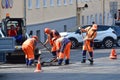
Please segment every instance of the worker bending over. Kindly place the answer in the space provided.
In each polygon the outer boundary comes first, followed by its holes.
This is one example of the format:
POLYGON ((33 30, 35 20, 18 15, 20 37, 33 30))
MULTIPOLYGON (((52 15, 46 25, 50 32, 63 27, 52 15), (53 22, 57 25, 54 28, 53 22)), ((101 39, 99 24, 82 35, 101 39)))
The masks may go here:
POLYGON ((22 47, 22 49, 25 54, 26 64, 27 66, 31 66, 34 61, 35 56, 34 55, 35 48, 37 44, 38 40, 38 37, 36 36, 32 36, 32 38, 30 38, 23 42, 22 47))
MULTIPOLYGON (((47 37, 47 39, 45 43, 44 44, 45 46, 48 42, 51 46, 51 52, 53 56, 52 60, 50 61, 52 62, 56 62, 57 60, 56 47, 53 41, 52 42, 53 37, 55 39, 53 36, 53 33, 58 34, 56 35, 60 36, 59 32, 55 30, 51 30, 50 28, 45 28, 44 31, 46 33, 47 37)), ((56 38, 57 38, 57 37, 56 36, 56 38)))
POLYGON ((55 44, 58 56, 58 65, 62 65, 62 62, 65 57, 65 65, 69 64, 70 56, 71 42, 68 38, 62 37, 59 36, 59 38, 58 35, 53 33, 53 35, 55 39, 56 40, 52 40, 56 43, 55 44), (56 36, 57 38, 55 38, 56 36))

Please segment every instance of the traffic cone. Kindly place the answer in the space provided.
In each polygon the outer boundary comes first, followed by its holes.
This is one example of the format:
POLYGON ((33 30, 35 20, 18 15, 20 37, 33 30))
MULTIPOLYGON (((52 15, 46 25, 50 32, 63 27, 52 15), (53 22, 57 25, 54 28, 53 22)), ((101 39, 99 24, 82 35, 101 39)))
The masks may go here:
POLYGON ((37 62, 36 69, 35 68, 34 72, 41 72, 41 66, 40 59, 38 59, 38 64, 37 62))
POLYGON ((115 51, 114 47, 111 51, 111 53, 109 57, 111 59, 117 59, 116 49, 115 51))

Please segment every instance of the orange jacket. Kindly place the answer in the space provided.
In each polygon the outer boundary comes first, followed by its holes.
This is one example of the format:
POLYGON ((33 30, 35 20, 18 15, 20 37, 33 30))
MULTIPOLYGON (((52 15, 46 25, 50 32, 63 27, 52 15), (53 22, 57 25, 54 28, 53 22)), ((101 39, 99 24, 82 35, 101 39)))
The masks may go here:
POLYGON ((65 56, 67 60, 68 59, 70 58, 70 51, 71 45, 71 41, 66 38, 62 37, 60 37, 55 41, 57 52, 58 50, 58 55, 59 59, 63 59, 65 56))
POLYGON ((91 29, 93 28, 90 27, 88 27, 84 29, 81 29, 82 32, 86 32, 86 37, 85 35, 84 40, 88 40, 93 41, 97 34, 97 32, 91 29))
POLYGON ((93 28, 90 27, 88 27, 82 31, 86 32, 86 37, 85 35, 84 41, 83 50, 89 50, 87 51, 92 52, 93 51, 93 47, 92 44, 93 46, 93 41, 97 34, 97 32, 91 29, 93 28))
POLYGON ((30 59, 34 59, 34 55, 35 43, 35 39, 33 38, 29 38, 31 39, 27 39, 22 45, 22 50, 24 51, 26 58, 30 59))

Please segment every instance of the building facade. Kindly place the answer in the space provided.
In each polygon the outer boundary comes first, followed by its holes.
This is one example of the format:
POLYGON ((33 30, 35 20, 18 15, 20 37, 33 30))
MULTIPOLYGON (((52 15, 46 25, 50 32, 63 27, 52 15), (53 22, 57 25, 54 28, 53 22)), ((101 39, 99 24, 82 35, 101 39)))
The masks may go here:
POLYGON ((37 35, 39 38, 39 40, 44 41, 46 40, 46 36, 44 33, 44 28, 47 27, 58 30, 59 32, 63 31, 67 31, 71 28, 79 25, 77 25, 78 22, 80 26, 81 25, 92 24, 93 21, 98 24, 102 24, 111 25, 115 24, 116 21, 120 21, 120 0, 0 0, 0 21, 4 18, 6 17, 6 13, 10 13, 10 17, 17 18, 22 18, 26 19, 26 29, 28 34, 33 31, 33 35, 37 35), (85 8, 84 5, 86 4, 89 6, 85 8), (117 18, 115 20, 115 14, 117 18), (79 9, 79 10, 76 9, 80 8, 79 9), (78 15, 80 16, 75 16, 78 15))
POLYGON ((77 26, 76 25, 76 0, 0 0, 1 5, 0 10, 0 21, 4 18, 6 17, 6 13, 9 13, 10 15, 10 17, 17 18, 25 18, 26 20, 26 25, 27 33, 31 32, 32 30, 33 34, 34 35, 38 35, 38 36, 41 41, 45 41, 46 39, 46 35, 44 33, 44 28, 47 27, 58 30, 59 32, 63 31, 67 31, 69 28, 77 26))
POLYGON ((114 25, 116 20, 117 22, 120 18, 120 0, 79 0, 79 5, 85 4, 86 3, 88 4, 88 8, 86 9, 82 9, 82 8, 81 6, 80 15, 80 25, 92 24, 93 21, 98 24, 113 25, 114 25), (115 15, 116 17, 119 19, 115 19, 115 15))

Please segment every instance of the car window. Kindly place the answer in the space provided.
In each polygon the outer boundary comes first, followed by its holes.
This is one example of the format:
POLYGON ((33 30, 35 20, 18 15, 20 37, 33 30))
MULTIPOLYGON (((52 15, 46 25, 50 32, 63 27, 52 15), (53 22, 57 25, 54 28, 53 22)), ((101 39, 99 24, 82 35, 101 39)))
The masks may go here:
POLYGON ((120 27, 118 26, 112 26, 112 27, 118 36, 119 34, 120 36, 120 27))
POLYGON ((91 25, 86 25, 81 27, 84 28, 84 29, 90 26, 93 26, 91 25))
MULTIPOLYGON (((103 25, 98 25, 98 27, 97 31, 103 31, 107 30, 111 27, 113 26, 103 25)), ((68 31, 70 32, 74 32, 78 33, 78 27, 73 27, 73 28, 68 31)), ((93 26, 91 25, 83 25, 85 26, 80 26, 85 29, 86 28, 89 26, 93 26)), ((120 32, 120 31, 119 30, 119 32, 120 32)))
POLYGON ((98 31, 104 31, 110 28, 110 26, 102 25, 98 25, 98 31))
MULTIPOLYGON (((110 28, 112 26, 102 25, 98 25, 98 27, 97 31, 104 31, 110 28)), ((84 25, 86 26, 82 26, 82 28, 85 28, 89 26, 93 26, 91 25, 84 25)))

